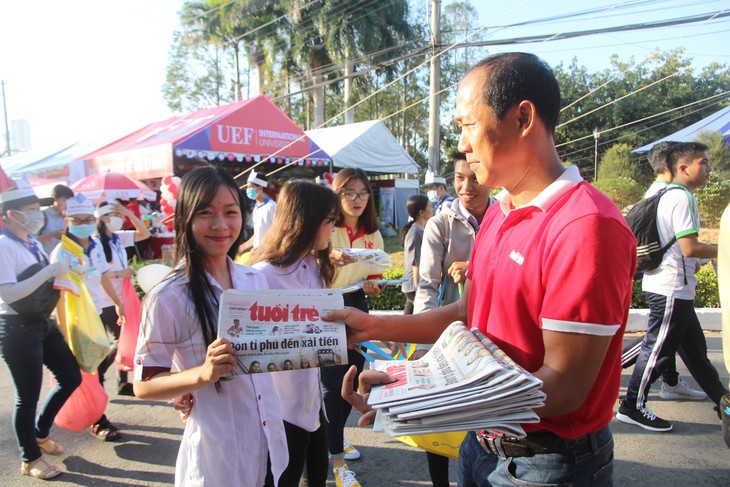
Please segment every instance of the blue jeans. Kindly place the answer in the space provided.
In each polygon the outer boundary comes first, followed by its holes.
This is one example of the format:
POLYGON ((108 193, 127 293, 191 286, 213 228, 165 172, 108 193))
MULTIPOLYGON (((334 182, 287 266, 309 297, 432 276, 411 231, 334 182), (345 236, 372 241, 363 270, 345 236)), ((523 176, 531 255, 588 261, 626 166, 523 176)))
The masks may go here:
POLYGON ((51 321, 32 321, 17 315, 0 315, 0 354, 7 365, 15 386, 15 406, 13 420, 22 462, 32 462, 42 455, 35 439, 48 437, 55 416, 81 382, 81 375, 76 360, 55 323, 51 321), (43 364, 55 375, 57 384, 49 393, 40 409, 37 420, 35 416, 43 378, 43 364))
POLYGON ((532 457, 510 457, 504 460, 491 453, 487 453, 478 442, 473 431, 468 433, 460 447, 458 463, 458 483, 459 487, 553 486, 611 486, 613 469, 613 440, 610 428, 606 427, 592 435, 590 440, 564 452, 536 455, 532 457))

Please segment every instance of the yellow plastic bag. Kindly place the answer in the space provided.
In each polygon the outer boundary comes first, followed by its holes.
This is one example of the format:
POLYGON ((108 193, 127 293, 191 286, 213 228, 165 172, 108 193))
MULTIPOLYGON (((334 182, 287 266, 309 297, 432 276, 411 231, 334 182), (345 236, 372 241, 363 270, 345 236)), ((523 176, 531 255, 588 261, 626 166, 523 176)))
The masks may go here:
POLYGON ((455 459, 458 459, 459 449, 461 444, 467 432, 462 431, 456 432, 437 433, 421 435, 396 437, 398 440, 404 443, 429 452, 455 459))
POLYGON ((79 287, 79 297, 70 292, 65 292, 66 338, 81 370, 90 373, 94 373, 100 364, 110 354, 110 343, 105 330, 92 299, 85 284, 82 282, 79 287))

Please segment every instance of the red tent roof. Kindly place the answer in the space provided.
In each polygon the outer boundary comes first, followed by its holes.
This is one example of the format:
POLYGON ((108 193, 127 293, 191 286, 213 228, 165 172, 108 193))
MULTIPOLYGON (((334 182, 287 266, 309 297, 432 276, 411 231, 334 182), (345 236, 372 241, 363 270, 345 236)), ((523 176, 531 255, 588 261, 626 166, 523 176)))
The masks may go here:
POLYGON ((162 177, 173 173, 173 156, 213 160, 246 161, 258 160, 276 153, 276 162, 283 163, 287 160, 302 158, 310 165, 322 165, 330 157, 313 143, 295 123, 263 94, 253 98, 217 107, 205 109, 150 124, 135 132, 84 157, 98 171, 108 170, 128 174, 139 179, 162 177))

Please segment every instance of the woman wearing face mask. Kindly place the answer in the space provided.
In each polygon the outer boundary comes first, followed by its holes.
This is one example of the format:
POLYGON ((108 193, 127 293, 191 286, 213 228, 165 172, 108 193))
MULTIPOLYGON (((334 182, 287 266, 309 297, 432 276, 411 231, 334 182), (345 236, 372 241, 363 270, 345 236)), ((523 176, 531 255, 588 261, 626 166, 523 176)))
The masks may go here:
MULTIPOLYGON (((128 209, 116 202, 103 202, 98 205, 95 214, 98 220, 96 228, 111 275, 111 282, 118 297, 122 298, 123 279, 131 279, 135 271, 128 266, 126 248, 135 245, 133 243, 150 238, 150 232, 141 220, 128 209), (135 230, 122 230, 125 216, 134 224, 135 230)), ((105 327, 114 337, 114 344, 109 355, 99 367, 99 377, 103 384, 104 375, 115 359, 121 328, 118 322, 121 317, 117 315, 115 305, 111 298, 106 294, 100 294, 101 319, 105 327)), ((118 395, 133 396, 133 386, 128 381, 127 372, 119 371, 118 395)))
MULTIPOLYGON (((102 304, 107 296, 111 299, 115 306, 119 322, 123 324, 125 317, 123 305, 112 283, 113 273, 106 259, 101 241, 91 234, 96 230, 96 220, 93 202, 82 194, 78 194, 67 201, 66 214, 67 231, 66 236, 83 248, 85 272, 83 276, 83 280, 96 307, 97 312, 101 317, 102 311, 102 304)), ((102 441, 117 441, 121 436, 121 431, 107 419, 106 414, 102 416, 91 428, 91 434, 102 441)), ((51 262, 59 260, 61 243, 51 253, 51 262)), ((64 291, 59 302, 60 309, 64 308, 64 291)), ((102 382, 103 373, 100 366, 99 372, 100 382, 102 382)))
POLYGON ((48 319, 58 295, 50 289, 53 278, 69 271, 65 262, 51 264, 43 248, 32 235, 39 231, 44 222, 38 199, 26 181, 18 181, 16 185, 0 193, 0 205, 5 226, 0 237, 0 353, 8 368, 15 386, 15 407, 13 423, 22 461, 21 473, 35 478, 50 479, 60 474, 62 470, 44 459, 42 454, 59 455, 64 449, 49 436, 50 428, 57 413, 81 381, 78 365, 56 324, 48 319), (44 364, 56 378, 57 385, 51 389, 36 417, 36 409, 42 384, 44 364), (34 267, 41 268, 29 277, 22 277, 34 267))

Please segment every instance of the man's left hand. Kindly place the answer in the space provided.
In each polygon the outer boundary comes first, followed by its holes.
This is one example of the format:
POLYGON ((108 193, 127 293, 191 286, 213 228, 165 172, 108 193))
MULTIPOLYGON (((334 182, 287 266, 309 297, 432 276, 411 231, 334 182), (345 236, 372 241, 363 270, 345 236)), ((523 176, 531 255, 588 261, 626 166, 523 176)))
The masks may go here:
POLYGON ((342 385, 341 394, 345 400, 363 414, 358 420, 358 426, 362 427, 372 424, 375 418, 376 412, 372 407, 367 404, 369 394, 373 385, 388 384, 397 381, 397 378, 390 375, 384 372, 375 370, 367 370, 362 372, 359 377, 359 392, 354 392, 354 379, 357 372, 357 367, 353 365, 344 376, 342 385))

